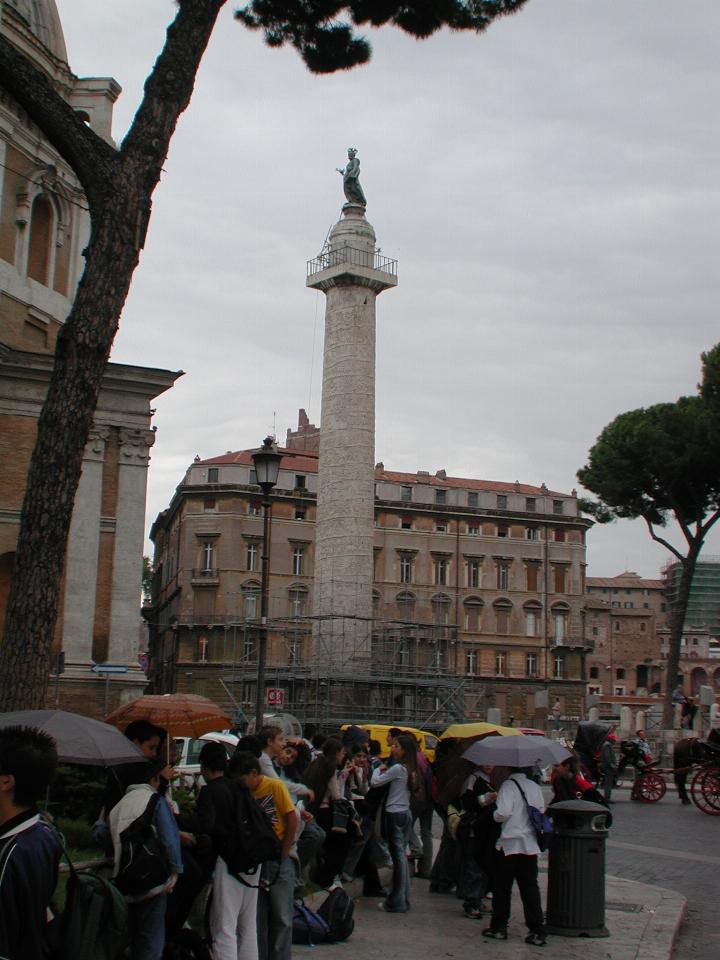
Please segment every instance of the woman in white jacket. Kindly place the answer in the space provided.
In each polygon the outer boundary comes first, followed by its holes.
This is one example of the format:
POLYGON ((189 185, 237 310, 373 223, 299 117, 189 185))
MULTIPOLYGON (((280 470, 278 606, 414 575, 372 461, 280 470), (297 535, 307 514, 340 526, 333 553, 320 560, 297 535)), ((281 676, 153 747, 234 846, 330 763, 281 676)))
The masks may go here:
POLYGON ((504 782, 498 792, 494 819, 503 825, 496 847, 499 852, 493 882, 493 907, 490 927, 483 931, 483 936, 493 939, 507 940, 507 927, 510 917, 511 897, 513 882, 517 882, 523 905, 525 920, 529 932, 524 942, 541 947, 546 943, 543 912, 538 882, 538 857, 540 850, 527 808, 528 804, 544 812, 545 802, 539 786, 528 778, 524 769, 514 769, 509 779, 504 782))

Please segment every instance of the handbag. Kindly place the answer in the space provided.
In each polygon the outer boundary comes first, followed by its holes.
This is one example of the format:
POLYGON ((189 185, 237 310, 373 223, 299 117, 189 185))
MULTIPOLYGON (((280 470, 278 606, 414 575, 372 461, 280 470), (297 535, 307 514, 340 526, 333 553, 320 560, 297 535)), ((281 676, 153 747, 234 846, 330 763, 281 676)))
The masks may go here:
POLYGON ((347 834, 349 824, 355 812, 351 802, 343 798, 340 798, 332 801, 331 812, 332 819, 331 832, 339 834, 347 834))
POLYGON ((544 852, 548 849, 553 833, 553 825, 552 821, 544 812, 540 811, 536 806, 530 805, 522 788, 516 780, 511 780, 519 789, 524 799, 531 823, 536 835, 536 839, 540 850, 544 852))

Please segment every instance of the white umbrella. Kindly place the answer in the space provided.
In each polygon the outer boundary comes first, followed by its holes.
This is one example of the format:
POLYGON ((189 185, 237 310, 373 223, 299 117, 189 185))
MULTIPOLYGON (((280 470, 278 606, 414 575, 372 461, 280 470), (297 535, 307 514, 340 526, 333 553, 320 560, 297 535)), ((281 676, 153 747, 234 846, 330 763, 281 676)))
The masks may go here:
POLYGON ((55 740, 59 761, 69 763, 99 766, 110 766, 147 760, 142 752, 114 726, 88 717, 60 710, 28 710, 0 714, 0 728, 19 726, 40 729, 55 740))

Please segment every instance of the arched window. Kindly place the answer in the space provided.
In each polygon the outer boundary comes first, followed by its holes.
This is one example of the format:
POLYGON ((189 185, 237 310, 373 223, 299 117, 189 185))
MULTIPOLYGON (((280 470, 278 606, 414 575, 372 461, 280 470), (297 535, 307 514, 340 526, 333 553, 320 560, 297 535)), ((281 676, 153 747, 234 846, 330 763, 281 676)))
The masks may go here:
POLYGON ((449 621, 450 599, 447 595, 441 594, 437 594, 431 598, 431 604, 433 623, 437 625, 447 625, 449 621))
POLYGON ((529 637, 534 637, 538 636, 540 630, 542 607, 540 603, 536 601, 528 601, 523 606, 525 621, 525 634, 529 637))
POLYGON ((404 591, 396 595, 396 601, 399 619, 410 621, 414 619, 415 615, 415 607, 416 597, 412 592, 404 591))
POLYGON ((507 635, 510 631, 510 620, 512 609, 512 603, 506 599, 502 598, 494 601, 493 606, 495 612, 496 624, 496 633, 499 635, 507 635))
POLYGON ((53 206, 45 195, 38 195, 32 205, 28 248, 27 271, 27 276, 44 285, 49 285, 49 272, 51 257, 51 245, 54 217, 53 206))
POLYGON ((463 604, 465 619, 465 629, 469 632, 479 632, 483 605, 483 601, 478 597, 469 597, 464 600, 463 604))
POLYGON ((565 604, 554 604, 551 609, 553 628, 553 639, 555 643, 562 643, 566 640, 568 632, 569 614, 569 607, 565 604))

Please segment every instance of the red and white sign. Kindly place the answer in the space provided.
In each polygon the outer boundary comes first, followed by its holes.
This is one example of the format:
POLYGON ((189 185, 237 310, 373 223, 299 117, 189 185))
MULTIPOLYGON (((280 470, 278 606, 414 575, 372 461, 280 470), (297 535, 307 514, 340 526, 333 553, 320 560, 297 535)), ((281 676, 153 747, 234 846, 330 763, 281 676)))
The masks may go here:
POLYGON ((266 701, 269 706, 282 706, 284 701, 284 690, 281 688, 267 688, 266 693, 266 701))

